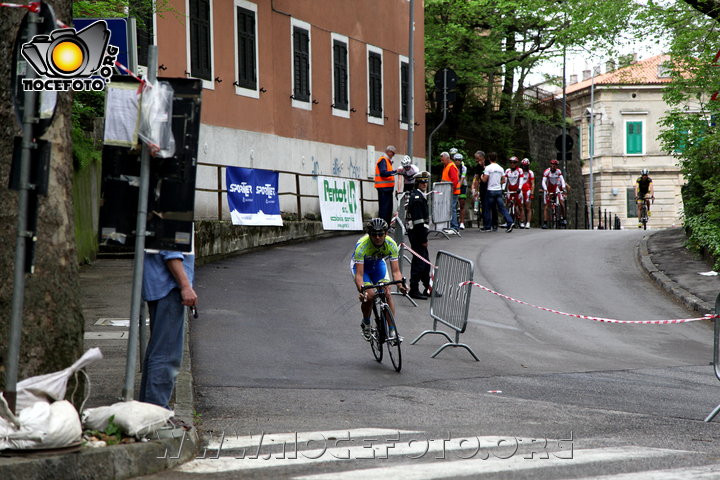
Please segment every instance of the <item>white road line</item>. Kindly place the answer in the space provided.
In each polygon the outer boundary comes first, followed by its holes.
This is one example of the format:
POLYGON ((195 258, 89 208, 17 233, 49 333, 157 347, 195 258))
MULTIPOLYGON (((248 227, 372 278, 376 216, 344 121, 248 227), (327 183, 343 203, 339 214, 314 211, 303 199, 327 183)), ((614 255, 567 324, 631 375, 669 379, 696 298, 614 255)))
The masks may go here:
MULTIPOLYGON (((391 457, 403 457, 409 460, 426 457, 432 454, 432 458, 447 456, 447 452, 464 450, 468 453, 458 454, 456 458, 468 458, 479 455, 486 457, 498 456, 509 457, 517 451, 520 445, 534 446, 532 439, 517 439, 513 437, 487 436, 444 439, 430 439, 421 433, 417 439, 412 439, 406 442, 399 442, 399 434, 395 439, 385 438, 383 443, 377 443, 376 439, 365 438, 362 446, 342 446, 344 442, 348 442, 347 437, 323 443, 323 440, 311 439, 310 443, 298 446, 313 448, 307 450, 295 449, 295 443, 286 444, 282 452, 271 453, 260 450, 258 456, 256 450, 236 452, 223 449, 225 455, 234 454, 230 457, 221 455, 211 459, 213 451, 206 451, 206 458, 197 459, 178 467, 179 471, 193 473, 213 473, 279 467, 285 467, 341 461, 366 460, 379 460, 391 457)), ((560 452, 564 455, 570 452, 560 452)))
POLYGON ((716 479, 720 478, 720 464, 699 467, 660 470, 646 471, 594 477, 583 478, 583 480, 675 480, 698 479, 716 479))
POLYGON ((313 443, 322 442, 331 442, 343 440, 356 440, 362 438, 376 436, 396 436, 402 434, 412 434, 419 433, 418 431, 374 428, 357 428, 359 429, 336 430, 308 432, 265 434, 261 434, 246 436, 235 436, 229 435, 213 437, 207 446, 207 450, 218 450, 222 438, 222 450, 252 447, 280 445, 285 444, 300 445, 309 443, 311 447, 313 443))
POLYGON ((99 340, 111 340, 128 339, 128 331, 125 330, 121 331, 102 331, 84 332, 84 339, 99 340))
POLYGON ((593 449, 575 449, 572 459, 562 459, 551 455, 546 459, 537 458, 527 459, 520 455, 506 459, 490 457, 486 460, 478 459, 429 463, 406 464, 389 467, 384 467, 295 477, 295 480, 361 480, 370 478, 374 479, 411 480, 427 480, 445 478, 455 478, 464 476, 537 469, 548 467, 575 466, 581 464, 600 462, 625 461, 634 459, 675 455, 679 453, 688 453, 680 451, 629 446, 593 449))

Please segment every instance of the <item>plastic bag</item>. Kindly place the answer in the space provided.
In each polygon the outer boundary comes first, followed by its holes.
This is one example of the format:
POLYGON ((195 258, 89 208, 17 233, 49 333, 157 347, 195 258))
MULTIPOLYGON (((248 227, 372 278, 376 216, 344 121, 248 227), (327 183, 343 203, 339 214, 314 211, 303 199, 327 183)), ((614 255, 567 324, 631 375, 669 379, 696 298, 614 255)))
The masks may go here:
MULTIPOLYGON (((81 441, 82 427, 77 411, 70 402, 64 400, 49 404, 45 402, 36 402, 32 407, 23 409, 17 416, 11 419, 0 418, 0 450, 9 449, 45 449, 66 447, 81 441), (19 426, 14 424, 15 420, 19 426)), ((4 404, 4 399, 0 398, 4 404)))
POLYGON ((85 410, 82 415, 82 422, 86 429, 103 431, 108 425, 110 418, 114 416, 113 422, 118 425, 125 434, 138 437, 148 436, 167 423, 168 420, 175 412, 153 404, 133 400, 126 402, 119 402, 112 405, 85 410))
POLYGON ((175 143, 172 131, 172 107, 174 91, 168 82, 157 82, 152 86, 144 84, 141 102, 141 119, 138 135, 149 147, 152 156, 163 158, 171 158, 175 152, 175 143))
POLYGON ((20 412, 25 409, 31 407, 37 402, 44 402, 48 403, 65 398, 68 380, 76 371, 85 367, 93 362, 102 358, 102 354, 99 348, 91 348, 79 359, 71 366, 63 370, 49 374, 27 378, 17 383, 17 390, 16 411, 20 412))

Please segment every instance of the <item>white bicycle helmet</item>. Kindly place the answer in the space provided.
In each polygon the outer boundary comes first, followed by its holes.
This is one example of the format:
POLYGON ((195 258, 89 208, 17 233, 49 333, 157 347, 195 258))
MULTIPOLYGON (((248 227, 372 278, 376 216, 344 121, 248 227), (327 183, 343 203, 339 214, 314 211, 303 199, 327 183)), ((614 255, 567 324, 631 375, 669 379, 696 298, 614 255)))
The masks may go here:
POLYGON ((641 170, 641 175, 649 175, 649 170, 645 168, 641 170))
POLYGON ((458 153, 458 149, 453 147, 453 148, 450 149, 449 152, 451 155, 456 155, 454 154, 458 153))
POLYGON ((401 162, 401 166, 404 167, 408 167, 412 164, 412 160, 410 156, 406 155, 402 158, 401 162))

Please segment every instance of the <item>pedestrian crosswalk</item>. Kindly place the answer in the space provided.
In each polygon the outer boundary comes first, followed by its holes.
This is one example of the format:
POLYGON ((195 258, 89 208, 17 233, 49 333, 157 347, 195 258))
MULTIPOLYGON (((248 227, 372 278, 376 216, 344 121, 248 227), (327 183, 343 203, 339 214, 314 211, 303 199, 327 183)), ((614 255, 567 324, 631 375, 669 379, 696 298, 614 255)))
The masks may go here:
MULTIPOLYGON (((498 475, 558 469, 552 478, 563 478, 562 469, 588 466, 591 475, 608 470, 593 469, 592 465, 644 461, 656 466, 661 459, 692 456, 694 452, 631 445, 594 448, 576 448, 572 437, 565 439, 540 439, 505 436, 454 436, 450 434, 435 437, 423 431, 372 428, 307 432, 267 433, 246 436, 224 435, 210 439, 201 456, 177 469, 181 472, 196 475, 232 472, 253 472, 253 478, 290 478, 298 480, 354 480, 366 479, 425 480, 498 475)), ((720 472, 715 466, 694 468, 692 478, 710 478, 720 472)), ((611 480, 633 480, 647 477, 648 471, 596 478, 611 480)), ((654 471, 652 478, 667 479, 678 478, 673 470, 654 471)))

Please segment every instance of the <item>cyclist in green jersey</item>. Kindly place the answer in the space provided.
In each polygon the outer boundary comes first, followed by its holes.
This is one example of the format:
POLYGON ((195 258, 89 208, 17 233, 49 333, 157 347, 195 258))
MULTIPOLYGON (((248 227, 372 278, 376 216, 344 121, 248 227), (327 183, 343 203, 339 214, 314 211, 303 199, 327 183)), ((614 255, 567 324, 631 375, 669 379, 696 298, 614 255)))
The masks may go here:
MULTIPOLYGON (((358 290, 361 303, 362 318, 361 329, 366 340, 370 340, 370 317, 372 313, 372 309, 374 294, 373 290, 362 291, 362 286, 376 284, 389 280, 385 259, 389 258, 391 272, 394 280, 402 280, 402 274, 398 264, 399 249, 395 241, 387 236, 388 224, 383 218, 373 218, 366 225, 366 234, 357 241, 351 260, 351 269, 354 276, 355 285, 358 290)), ((393 314, 395 313, 394 303, 388 286, 386 290, 388 304, 393 314)), ((403 285, 398 286, 403 295, 407 293, 407 288, 403 285)))

